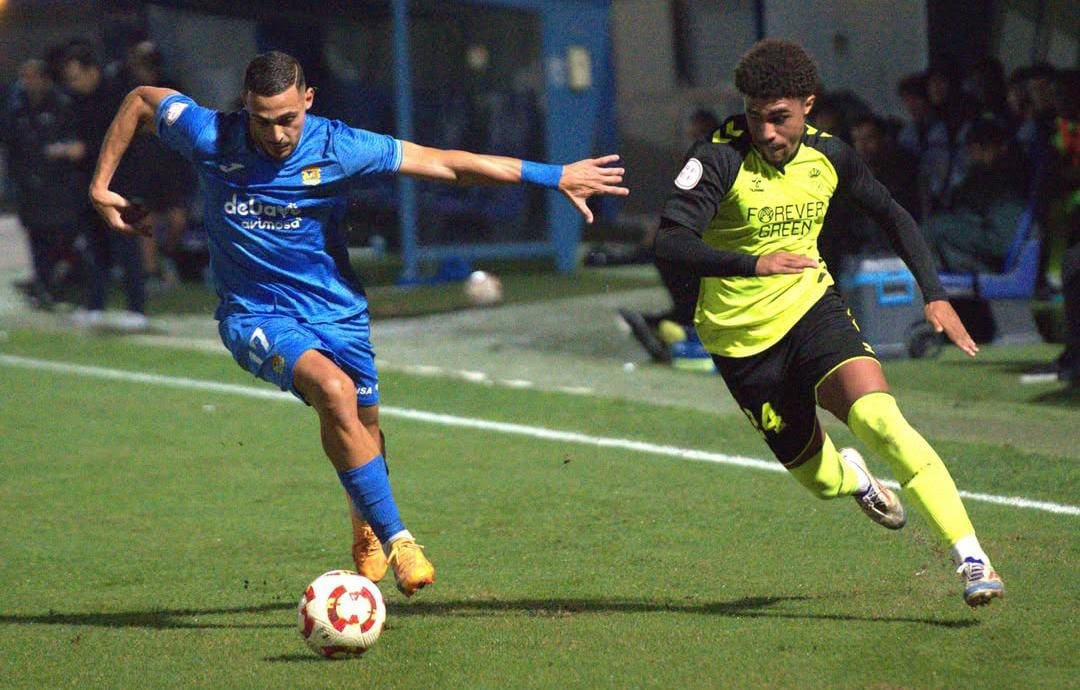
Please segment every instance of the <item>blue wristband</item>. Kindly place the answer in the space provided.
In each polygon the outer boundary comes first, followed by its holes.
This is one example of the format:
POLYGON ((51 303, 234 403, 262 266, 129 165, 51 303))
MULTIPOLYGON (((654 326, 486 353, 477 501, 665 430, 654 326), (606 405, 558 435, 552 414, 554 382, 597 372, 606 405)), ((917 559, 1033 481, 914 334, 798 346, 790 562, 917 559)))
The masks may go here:
POLYGON ((521 166, 521 181, 531 183, 554 189, 557 189, 562 176, 563 166, 539 163, 523 160, 521 166))

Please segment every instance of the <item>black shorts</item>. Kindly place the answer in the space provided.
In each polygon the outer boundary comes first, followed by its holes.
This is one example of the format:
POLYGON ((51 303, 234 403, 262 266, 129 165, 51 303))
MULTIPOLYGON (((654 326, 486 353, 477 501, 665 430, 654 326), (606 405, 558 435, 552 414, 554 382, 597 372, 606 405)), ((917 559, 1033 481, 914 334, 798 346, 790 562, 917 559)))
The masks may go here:
POLYGON ((730 391, 744 413, 761 433, 777 458, 786 466, 796 461, 815 436, 816 425, 817 387, 826 376, 846 361, 862 357, 876 358, 869 344, 864 341, 850 311, 834 287, 830 287, 815 305, 800 319, 782 339, 762 352, 746 357, 737 358, 714 355, 714 360, 730 391))

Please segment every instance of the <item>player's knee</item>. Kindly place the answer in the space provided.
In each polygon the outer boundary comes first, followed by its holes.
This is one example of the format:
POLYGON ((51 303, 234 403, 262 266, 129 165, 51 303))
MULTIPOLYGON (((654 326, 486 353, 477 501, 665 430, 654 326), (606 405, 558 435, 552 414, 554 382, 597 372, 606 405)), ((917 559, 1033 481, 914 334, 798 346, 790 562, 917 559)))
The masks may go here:
POLYGON ((354 383, 345 375, 335 376, 326 376, 315 383, 313 394, 308 401, 320 412, 332 413, 355 409, 356 401, 356 388, 354 383))
POLYGON ((875 446, 880 445, 887 448, 895 448, 897 444, 897 437, 906 432, 909 426, 899 409, 893 396, 887 393, 877 392, 862 396, 853 403, 849 411, 847 422, 850 429, 859 437, 865 440, 868 435, 873 438, 875 446))

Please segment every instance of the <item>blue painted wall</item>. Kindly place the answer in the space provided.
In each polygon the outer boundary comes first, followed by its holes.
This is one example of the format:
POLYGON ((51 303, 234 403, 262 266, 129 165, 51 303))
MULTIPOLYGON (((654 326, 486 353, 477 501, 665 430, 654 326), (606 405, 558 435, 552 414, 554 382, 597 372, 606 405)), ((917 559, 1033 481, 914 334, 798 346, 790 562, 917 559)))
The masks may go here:
MULTIPOLYGON (((613 67, 611 60, 610 13, 611 0, 464 0, 475 5, 511 8, 535 12, 540 16, 542 29, 542 60, 545 77, 545 127, 547 159, 551 162, 564 163, 615 151, 617 143, 613 67), (573 91, 568 84, 567 52, 572 47, 583 47, 590 55, 592 84, 589 89, 573 91)), ((555 250, 555 261, 558 271, 571 272, 576 265, 576 250, 581 238, 583 221, 576 209, 555 190, 548 193, 548 217, 555 250)), ((596 207, 602 214, 609 207, 602 203, 596 207)))

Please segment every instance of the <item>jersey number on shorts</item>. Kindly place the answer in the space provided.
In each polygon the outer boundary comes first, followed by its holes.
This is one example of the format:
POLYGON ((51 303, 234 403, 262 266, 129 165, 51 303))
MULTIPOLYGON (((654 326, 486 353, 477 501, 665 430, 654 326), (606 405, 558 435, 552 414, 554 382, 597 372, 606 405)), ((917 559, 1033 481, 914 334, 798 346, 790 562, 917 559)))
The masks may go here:
POLYGON ((753 426, 764 436, 765 431, 770 431, 775 434, 780 432, 786 426, 780 415, 776 413, 770 402, 764 402, 761 408, 760 418, 756 418, 753 412, 745 407, 741 409, 748 418, 753 426))
POLYGON ((257 366, 261 366, 264 360, 265 355, 269 353, 270 345, 268 339, 260 326, 254 330, 249 340, 249 359, 257 366))

